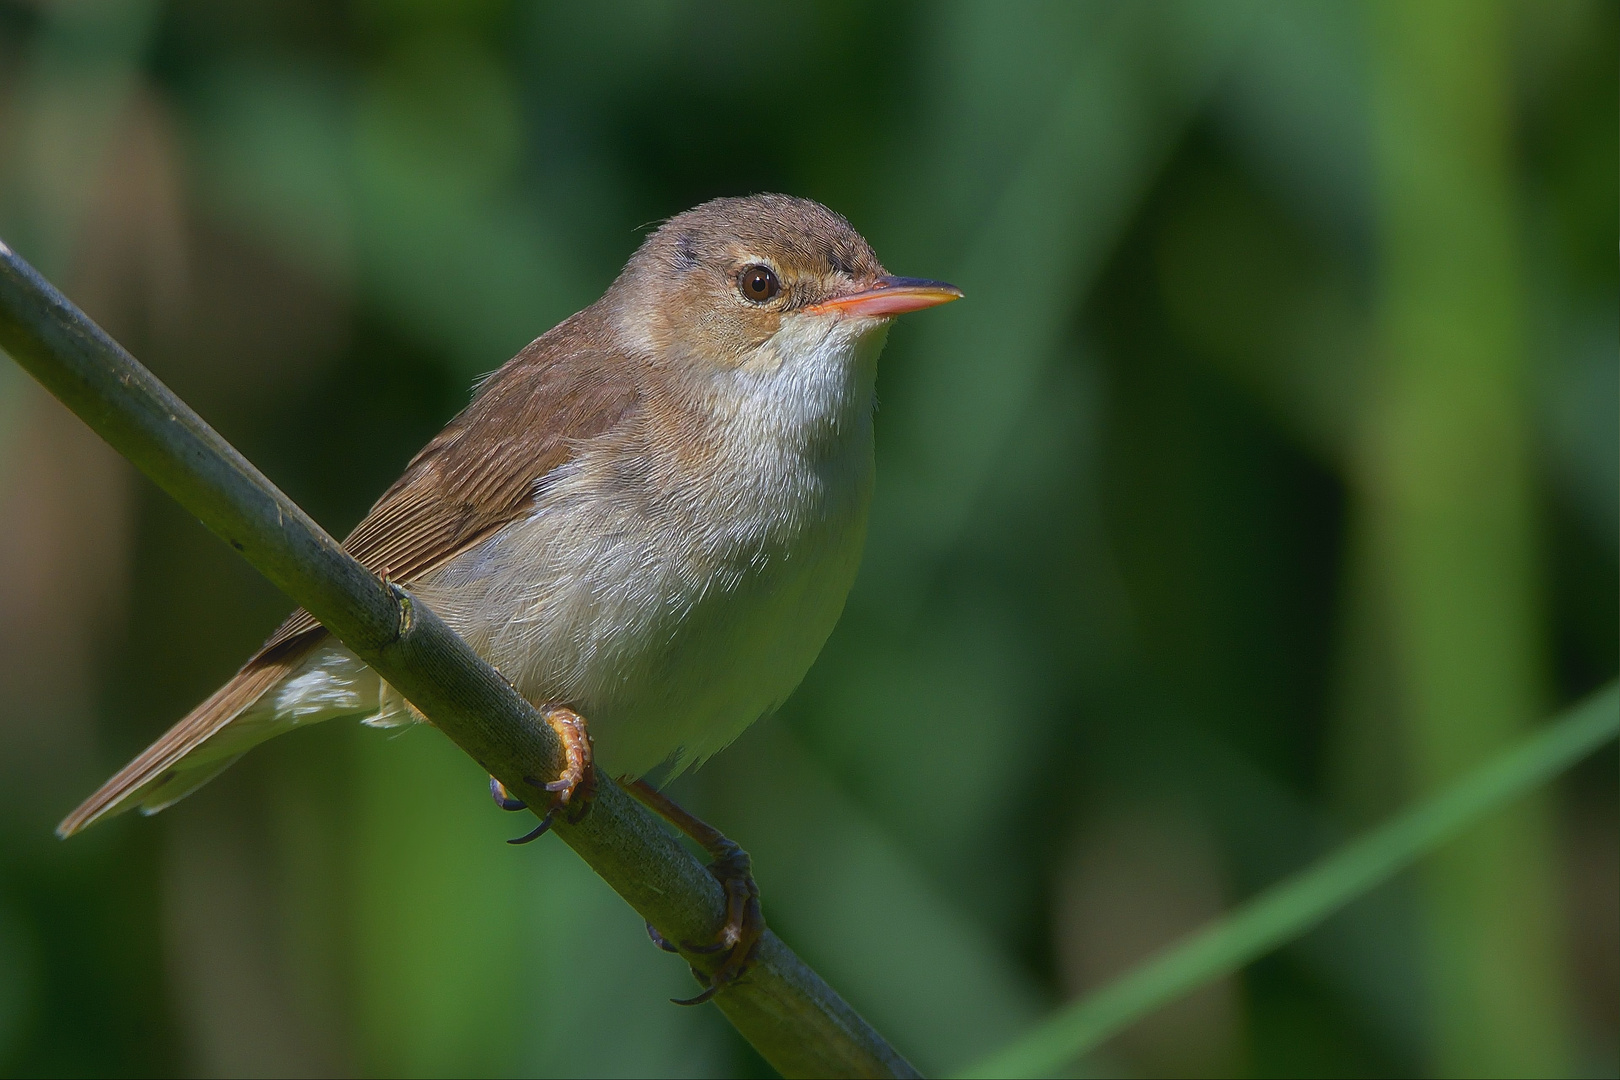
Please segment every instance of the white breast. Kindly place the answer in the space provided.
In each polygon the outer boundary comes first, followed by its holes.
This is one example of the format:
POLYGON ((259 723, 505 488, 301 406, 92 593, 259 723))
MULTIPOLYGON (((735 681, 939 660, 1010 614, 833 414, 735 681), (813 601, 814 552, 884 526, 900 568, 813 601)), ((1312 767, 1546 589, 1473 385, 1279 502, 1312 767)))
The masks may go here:
POLYGON ((673 775, 724 747, 750 723, 777 707, 801 680, 836 623, 859 564, 872 488, 872 386, 883 326, 789 317, 782 329, 742 370, 719 372, 702 389, 714 447, 698 469, 655 439, 587 451, 542 481, 538 509, 414 588, 532 701, 570 704, 591 724, 599 760, 613 775, 641 775, 664 765, 673 775))

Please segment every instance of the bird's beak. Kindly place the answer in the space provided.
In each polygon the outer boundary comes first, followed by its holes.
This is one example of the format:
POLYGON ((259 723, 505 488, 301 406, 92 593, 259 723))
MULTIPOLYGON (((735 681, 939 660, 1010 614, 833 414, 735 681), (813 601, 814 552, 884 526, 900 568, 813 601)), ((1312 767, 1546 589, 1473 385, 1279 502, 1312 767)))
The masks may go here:
POLYGON ((948 303, 962 298, 963 292, 954 285, 932 280, 891 276, 885 276, 876 279, 869 287, 807 307, 805 311, 812 314, 828 314, 835 313, 866 317, 887 317, 948 303))

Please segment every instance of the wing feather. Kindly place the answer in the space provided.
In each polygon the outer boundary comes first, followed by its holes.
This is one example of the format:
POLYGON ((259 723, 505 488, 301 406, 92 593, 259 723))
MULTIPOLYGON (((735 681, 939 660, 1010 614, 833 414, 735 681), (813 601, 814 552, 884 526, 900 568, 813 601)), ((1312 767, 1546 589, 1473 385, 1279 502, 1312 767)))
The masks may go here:
MULTIPOLYGON (((372 572, 404 585, 432 572, 532 510, 539 479, 570 460, 582 444, 615 428, 634 412, 640 399, 635 362, 607 345, 609 338, 596 313, 590 309, 560 324, 517 355, 481 386, 472 403, 420 452, 344 541, 343 547, 372 572)), ((300 608, 265 644, 258 657, 274 658, 293 645, 324 633, 314 618, 300 608)))
MULTIPOLYGON (((628 421, 640 401, 639 365, 614 347, 604 316, 594 307, 565 321, 524 349, 479 387, 472 403, 417 455, 344 542, 344 547, 371 571, 405 585, 438 568, 533 509, 538 480, 573 457, 582 444, 628 421)), ((231 680, 113 777, 62 822, 57 831, 64 837, 140 801, 166 805, 204 782, 236 758, 195 752, 294 671, 327 632, 302 609, 296 611, 231 680)))

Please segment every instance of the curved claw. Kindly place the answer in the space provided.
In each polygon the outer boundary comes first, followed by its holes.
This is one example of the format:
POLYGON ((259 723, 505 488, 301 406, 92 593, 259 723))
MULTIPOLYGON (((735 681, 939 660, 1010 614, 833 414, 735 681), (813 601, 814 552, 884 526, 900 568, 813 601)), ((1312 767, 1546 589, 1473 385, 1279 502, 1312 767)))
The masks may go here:
MULTIPOLYGON (((722 990, 737 982, 749 971, 756 959, 764 924, 760 922, 756 927, 752 926, 743 932, 744 942, 731 946, 732 954, 710 978, 709 986, 701 993, 690 999, 671 999, 672 1003, 685 1006, 695 1006, 707 1002, 722 990)), ((710 949, 698 951, 716 951, 710 949)))
POLYGON ((722 939, 711 943, 702 944, 685 941, 681 941, 681 949, 702 955, 712 955, 732 948, 734 943, 722 939))
POLYGON ((493 799, 499 808, 506 811, 520 811, 528 808, 528 804, 512 796, 500 781, 492 776, 490 780, 490 791, 493 799))
POLYGON ((529 843, 541 837, 551 828, 555 815, 555 810, 547 813, 535 829, 525 835, 507 840, 508 845, 521 845, 529 843))
POLYGON ((655 945, 662 950, 671 953, 678 953, 679 949, 661 934, 649 921, 645 926, 649 936, 655 945))
POLYGON ((714 983, 694 997, 686 999, 670 998, 671 1003, 681 1006, 696 1006, 706 1003, 716 995, 722 987, 720 983, 714 983))

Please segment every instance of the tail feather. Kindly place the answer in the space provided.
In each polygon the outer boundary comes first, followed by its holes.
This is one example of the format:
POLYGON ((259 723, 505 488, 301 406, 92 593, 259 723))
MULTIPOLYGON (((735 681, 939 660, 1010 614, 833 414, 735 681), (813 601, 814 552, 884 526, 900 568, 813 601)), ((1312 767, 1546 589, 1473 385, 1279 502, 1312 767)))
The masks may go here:
MULTIPOLYGON (((127 810, 157 789, 170 788, 182 777, 175 766, 256 702, 285 677, 297 657, 265 663, 252 662, 105 783, 57 826, 57 834, 65 839, 106 816, 127 810)), ((183 778, 195 781, 178 793, 165 792, 165 804, 186 793, 234 760, 234 754, 205 776, 183 778)), ((183 772, 196 773, 194 767, 183 772)))
POLYGON ((372 725, 388 727, 418 721, 421 716, 345 646, 322 635, 310 636, 296 647, 276 653, 268 650, 251 660, 235 676, 106 783, 60 823, 56 833, 65 838, 104 818, 137 807, 147 814, 156 813, 200 787, 256 745, 296 727, 342 716, 360 716, 372 725))

